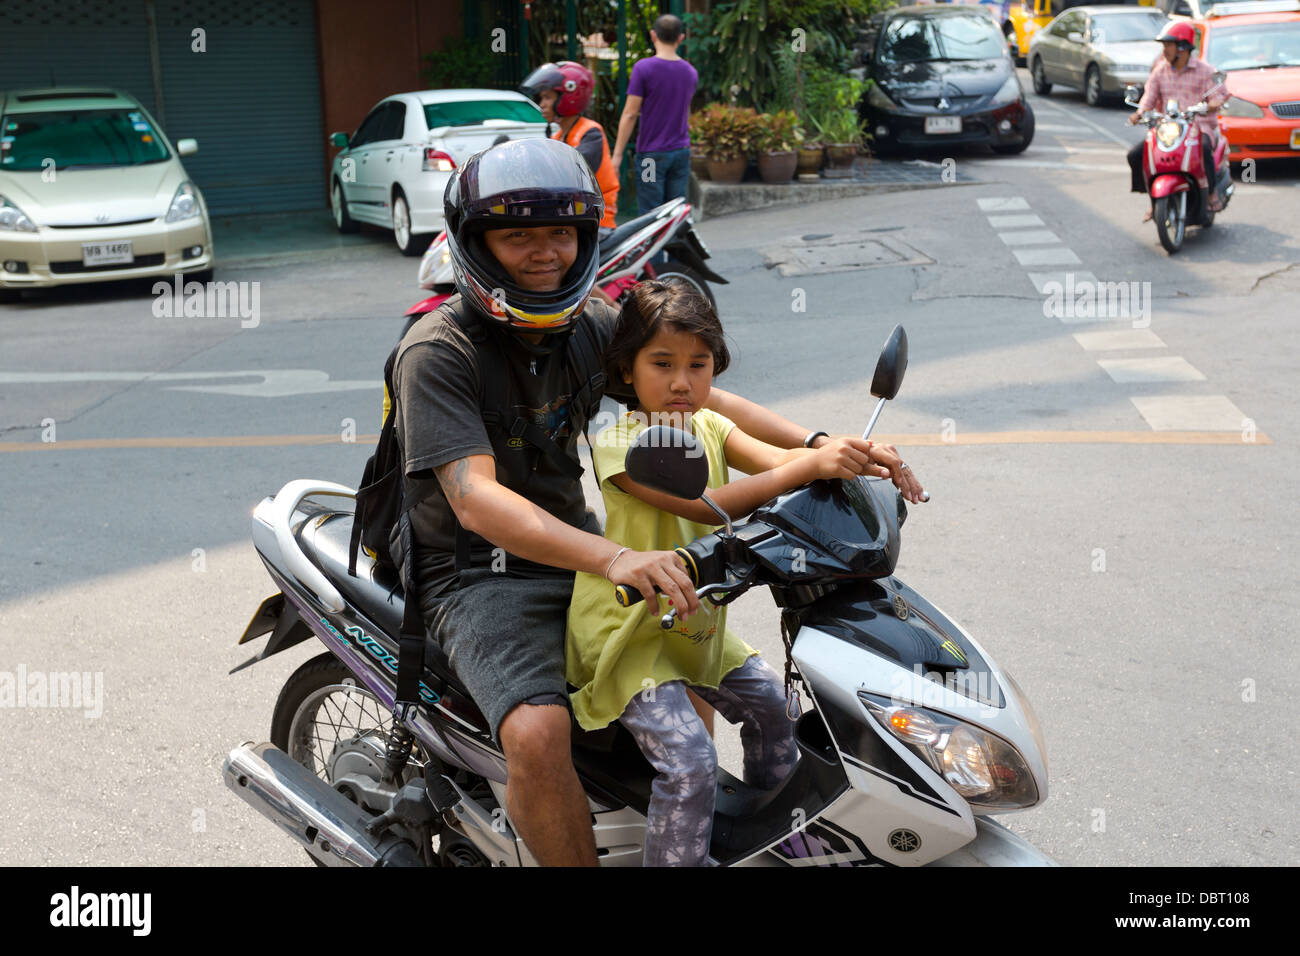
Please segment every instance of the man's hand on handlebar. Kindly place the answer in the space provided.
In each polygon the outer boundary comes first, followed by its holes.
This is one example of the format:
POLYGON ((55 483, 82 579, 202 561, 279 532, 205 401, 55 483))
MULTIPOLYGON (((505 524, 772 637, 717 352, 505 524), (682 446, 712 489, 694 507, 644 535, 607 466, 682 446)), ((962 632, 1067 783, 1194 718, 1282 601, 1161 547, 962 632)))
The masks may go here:
POLYGON ((684 619, 699 609, 699 601, 695 594, 695 586, 686 572, 679 556, 674 551, 639 551, 629 550, 618 556, 605 575, 615 585, 624 585, 637 590, 654 607, 655 587, 678 609, 678 617, 684 619))

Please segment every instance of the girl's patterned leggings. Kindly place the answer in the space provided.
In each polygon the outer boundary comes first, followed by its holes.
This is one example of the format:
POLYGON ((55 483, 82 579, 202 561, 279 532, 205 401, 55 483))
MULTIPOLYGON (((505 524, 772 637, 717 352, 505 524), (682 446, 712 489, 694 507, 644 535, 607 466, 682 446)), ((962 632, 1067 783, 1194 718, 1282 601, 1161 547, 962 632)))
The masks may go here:
MULTIPOLYGON (((644 866, 698 866, 707 863, 714 814, 717 761, 713 740, 690 702, 683 681, 672 681, 636 694, 620 718, 658 774, 653 781, 648 813, 644 866)), ((763 789, 774 789, 793 769, 799 756, 782 683, 777 673, 756 654, 724 677, 718 690, 692 685, 692 690, 730 722, 741 724, 745 783, 763 789)))

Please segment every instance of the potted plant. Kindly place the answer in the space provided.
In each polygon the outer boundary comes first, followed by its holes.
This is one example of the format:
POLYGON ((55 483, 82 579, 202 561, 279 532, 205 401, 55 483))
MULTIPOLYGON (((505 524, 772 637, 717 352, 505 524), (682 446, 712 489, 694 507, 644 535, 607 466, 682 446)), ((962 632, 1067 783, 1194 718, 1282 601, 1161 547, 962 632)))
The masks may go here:
POLYGON ((797 146, 802 142, 803 134, 792 111, 780 111, 770 114, 762 114, 759 118, 759 127, 753 141, 757 152, 760 178, 766 183, 782 183, 790 181, 798 164, 797 146))
POLYGON ((819 98, 820 109, 813 110, 810 118, 820 137, 826 144, 826 148, 831 167, 835 169, 846 169, 852 166, 859 149, 865 138, 863 124, 858 112, 858 105, 868 84, 851 76, 837 76, 827 82, 819 98))
POLYGON ((744 174, 757 124, 757 115, 752 108, 740 108, 715 102, 701 110, 695 117, 695 128, 699 131, 702 147, 707 158, 709 179, 719 183, 739 183, 744 174))

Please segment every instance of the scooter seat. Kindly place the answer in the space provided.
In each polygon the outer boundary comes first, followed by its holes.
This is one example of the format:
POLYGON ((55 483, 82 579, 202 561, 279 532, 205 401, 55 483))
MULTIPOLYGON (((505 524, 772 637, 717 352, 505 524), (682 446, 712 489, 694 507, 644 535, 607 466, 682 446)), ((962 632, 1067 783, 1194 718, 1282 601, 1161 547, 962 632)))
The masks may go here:
MULTIPOLYGON (((353 515, 349 512, 330 511, 308 519, 296 535, 305 555, 323 571, 344 597, 394 640, 400 635, 405 606, 405 596, 396 572, 378 564, 363 551, 358 556, 356 577, 348 574, 348 556, 353 515)), ((459 681, 440 646, 430 638, 425 639, 424 667, 434 672, 467 700, 471 700, 469 693, 459 681)))
POLYGON ((620 244, 633 234, 660 216, 663 206, 655 209, 617 226, 614 231, 599 243, 599 248, 602 259, 611 250, 620 244))

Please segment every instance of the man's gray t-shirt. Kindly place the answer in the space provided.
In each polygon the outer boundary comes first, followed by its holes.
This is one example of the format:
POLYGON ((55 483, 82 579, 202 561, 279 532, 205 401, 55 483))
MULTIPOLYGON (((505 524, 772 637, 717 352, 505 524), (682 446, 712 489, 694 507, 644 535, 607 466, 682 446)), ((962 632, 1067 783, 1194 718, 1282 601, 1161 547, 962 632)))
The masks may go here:
MULTIPOLYGON (((587 408, 571 408, 571 399, 587 380, 566 361, 563 347, 541 357, 530 352, 512 334, 490 329, 479 343, 439 309, 416 322, 401 341, 393 375, 396 404, 396 436, 405 458, 405 491, 408 501, 418 501, 411 514, 415 567, 426 596, 455 586, 455 516, 432 469, 470 455, 492 455, 496 460, 498 481, 566 523, 599 534, 599 525, 588 512, 579 480, 565 474, 529 443, 497 432, 495 446, 482 417, 484 397, 490 410, 521 417, 542 427, 574 463, 578 463, 577 439, 585 427, 587 408), (479 350, 502 348, 513 408, 507 409, 501 396, 483 396, 479 350), (514 476, 526 473, 522 488, 514 476)), ((612 336, 617 313, 603 302, 591 299, 578 320, 589 326, 598 354, 603 353, 612 336)), ((529 577, 573 575, 571 571, 542 565, 507 554, 501 556, 506 574, 529 577)), ((494 545, 471 533, 470 563, 481 568, 492 564, 494 545)), ((458 294, 442 306, 467 311, 458 294)))

